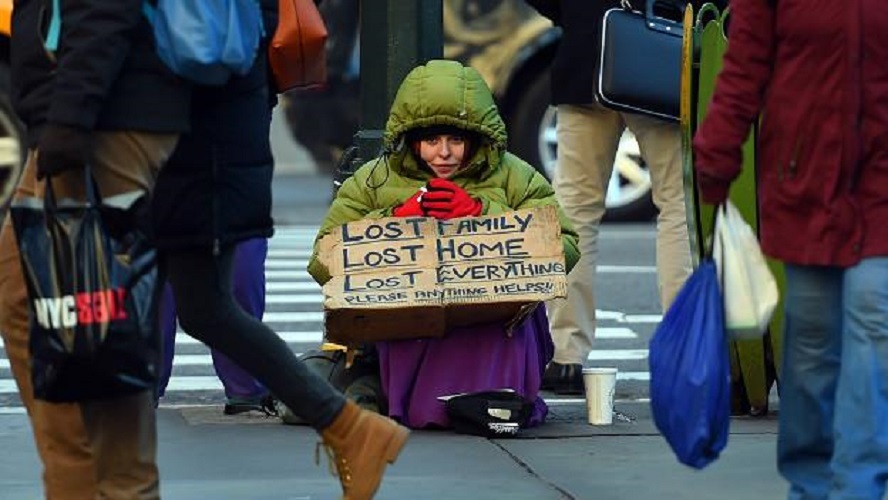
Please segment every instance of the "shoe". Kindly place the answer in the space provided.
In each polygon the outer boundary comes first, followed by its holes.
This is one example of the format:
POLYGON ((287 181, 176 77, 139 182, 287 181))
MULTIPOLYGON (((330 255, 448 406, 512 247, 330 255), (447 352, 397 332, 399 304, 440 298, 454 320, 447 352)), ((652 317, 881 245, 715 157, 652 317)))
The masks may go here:
POLYGON ((541 385, 541 390, 550 391, 560 395, 576 395, 585 394, 585 389, 582 372, 583 365, 579 364, 563 364, 550 362, 547 367, 544 373, 541 385))
POLYGON ((343 409, 330 426, 321 431, 322 440, 318 445, 316 452, 316 461, 320 462, 320 449, 323 447, 331 464, 331 472, 338 476, 342 487, 344 500, 369 500, 374 496, 381 482, 387 464, 394 463, 404 446, 409 436, 409 430, 387 417, 362 409, 351 401, 347 401, 343 409))
POLYGON ((236 415, 251 412, 258 412, 270 417, 278 416, 278 413, 274 398, 270 395, 266 395, 258 400, 251 400, 231 398, 225 404, 223 410, 223 415, 236 415))

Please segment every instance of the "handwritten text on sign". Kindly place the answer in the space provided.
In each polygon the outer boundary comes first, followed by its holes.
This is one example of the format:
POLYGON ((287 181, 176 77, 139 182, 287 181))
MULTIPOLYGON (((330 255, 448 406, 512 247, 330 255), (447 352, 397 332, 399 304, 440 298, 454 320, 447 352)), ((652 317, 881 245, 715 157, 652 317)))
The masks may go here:
POLYGON ((559 224, 554 208, 548 207, 491 216, 440 221, 428 217, 369 219, 347 224, 321 241, 321 255, 334 278, 324 286, 325 309, 403 307, 413 305, 495 302, 538 301, 564 295, 565 271, 559 224))

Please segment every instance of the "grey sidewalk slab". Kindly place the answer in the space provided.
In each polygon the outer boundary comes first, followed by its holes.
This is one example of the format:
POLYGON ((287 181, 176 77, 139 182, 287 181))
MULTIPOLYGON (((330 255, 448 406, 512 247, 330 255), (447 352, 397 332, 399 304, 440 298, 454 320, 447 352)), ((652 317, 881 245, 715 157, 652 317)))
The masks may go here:
MULTIPOLYGON (((733 420, 729 445, 719 460, 703 471, 695 471, 679 464, 651 421, 646 404, 619 404, 616 409, 633 419, 605 427, 590 426, 583 421, 583 405, 553 407, 550 422, 541 428, 524 431, 519 439, 489 440, 442 431, 415 431, 397 464, 390 468, 377 499, 561 499, 715 499, 723 500, 774 499, 785 497, 786 487, 775 468, 776 418, 733 420)), ((164 499, 339 499, 337 479, 329 475, 326 462, 314 464, 316 433, 308 427, 279 425, 274 419, 223 417, 218 406, 181 409, 161 408, 158 413, 159 431, 159 459, 164 499)), ((26 415, 0 415, 0 499, 40 498, 40 465, 34 451, 26 415)))

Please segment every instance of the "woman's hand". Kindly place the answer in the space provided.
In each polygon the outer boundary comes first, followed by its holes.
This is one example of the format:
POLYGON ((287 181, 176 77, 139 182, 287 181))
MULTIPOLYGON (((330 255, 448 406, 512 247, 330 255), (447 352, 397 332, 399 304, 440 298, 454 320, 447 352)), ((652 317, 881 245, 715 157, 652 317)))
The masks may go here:
POLYGON ((426 194, 426 188, 423 187, 400 205, 394 208, 393 215, 397 217, 425 216, 427 215, 422 208, 420 201, 426 194))
POLYGON ((422 196, 421 205, 424 212, 433 217, 445 220, 455 218, 480 215, 483 207, 481 202, 473 198, 463 189, 449 180, 438 178, 430 180, 428 185, 429 191, 422 196))

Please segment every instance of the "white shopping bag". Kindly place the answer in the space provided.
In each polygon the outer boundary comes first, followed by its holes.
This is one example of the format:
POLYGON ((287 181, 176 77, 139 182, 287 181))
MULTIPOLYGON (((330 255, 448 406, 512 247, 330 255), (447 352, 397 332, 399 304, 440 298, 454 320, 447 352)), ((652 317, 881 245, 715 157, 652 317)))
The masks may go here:
POLYGON ((729 200, 717 209, 714 240, 712 254, 717 267, 724 300, 724 309, 727 335, 732 340, 744 340, 760 338, 766 330, 779 300, 778 291, 776 283, 762 253, 756 236, 737 209, 729 200))

